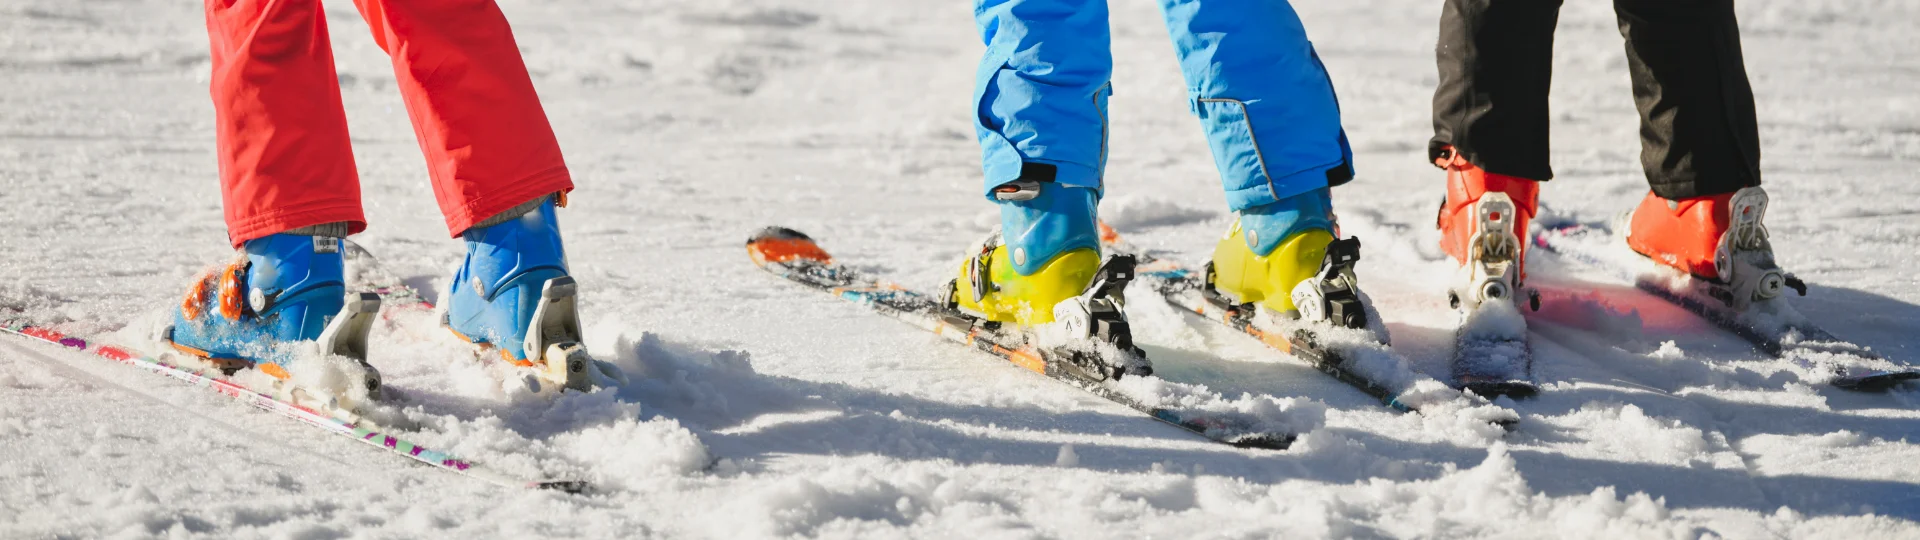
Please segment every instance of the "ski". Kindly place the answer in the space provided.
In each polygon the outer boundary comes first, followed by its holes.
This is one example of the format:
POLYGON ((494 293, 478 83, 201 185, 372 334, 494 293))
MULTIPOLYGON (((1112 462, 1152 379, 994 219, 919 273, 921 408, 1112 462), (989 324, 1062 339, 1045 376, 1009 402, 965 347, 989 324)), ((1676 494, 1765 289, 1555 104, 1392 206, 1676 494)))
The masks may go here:
POLYGON ((10 320, 0 325, 0 332, 88 353, 98 357, 136 367, 227 396, 252 406, 340 436, 347 437, 390 453, 436 468, 453 472, 505 487, 556 490, 571 493, 582 493, 589 485, 582 481, 562 480, 533 481, 514 478, 444 452, 433 450, 379 430, 370 424, 343 419, 344 413, 318 409, 258 392, 241 385, 224 376, 206 373, 139 353, 130 348, 104 344, 19 320, 10 320))
POLYGON ((1543 228, 1534 237, 1535 244, 1566 259, 1610 273, 1633 284, 1636 288, 1680 307, 1737 336, 1770 355, 1809 382, 1829 384, 1840 389, 1869 392, 1886 391, 1906 381, 1920 379, 1920 371, 1885 358, 1863 346, 1848 342, 1825 330, 1793 308, 1779 289, 1790 288, 1804 296, 1806 285, 1790 275, 1781 274, 1772 297, 1752 300, 1752 291, 1736 290, 1723 283, 1695 277, 1656 263, 1628 248, 1624 239, 1614 234, 1614 225, 1567 223, 1543 228))
MULTIPOLYGON (((1116 231, 1102 225, 1102 244, 1115 253, 1131 254, 1140 260, 1139 276, 1171 305, 1250 336, 1280 352, 1304 361, 1314 368, 1381 401, 1386 406, 1404 412, 1416 412, 1449 401, 1465 401, 1470 407, 1481 404, 1442 383, 1415 371, 1384 341, 1385 332, 1336 327, 1323 321, 1307 321, 1271 317, 1259 322, 1255 305, 1235 305, 1211 290, 1207 280, 1209 269, 1194 269, 1169 259, 1159 258, 1122 241, 1116 231), (1433 392, 1436 387, 1445 392, 1433 392)), ((1360 322, 1377 327, 1381 319, 1356 293, 1355 304, 1366 306, 1359 310, 1345 309, 1360 322)), ((1487 416, 1489 422, 1510 429, 1520 420, 1517 413, 1501 407, 1487 416)), ((1358 241, 1350 241, 1351 257, 1357 259, 1358 241)), ((1344 312, 1331 318, 1337 320, 1349 317, 1344 312)), ((1350 266, 1351 259, 1340 262, 1350 266)))
POLYGON ((1488 192, 1471 206, 1475 235, 1471 238, 1473 257, 1457 269, 1447 294, 1450 306, 1458 315, 1451 374, 1457 387, 1491 398, 1504 395, 1518 399, 1537 394, 1537 387, 1532 380, 1532 355, 1525 320, 1518 311, 1522 296, 1532 310, 1539 309, 1538 292, 1523 287, 1524 241, 1514 232, 1519 211, 1516 203, 1506 193, 1488 192))
POLYGON ((1461 315, 1461 321, 1455 331, 1455 346, 1450 365, 1455 387, 1489 398, 1507 396, 1518 399, 1537 395, 1538 389, 1532 378, 1532 353, 1524 319, 1514 306, 1501 303, 1489 303, 1461 315))
POLYGON ((999 325, 949 312, 939 296, 911 290, 838 264, 810 237, 790 229, 769 226, 752 236, 745 245, 755 265, 777 276, 863 306, 960 344, 970 346, 1033 372, 1141 412, 1157 420, 1221 443, 1244 448, 1286 449, 1304 429, 1277 408, 1266 402, 1251 408, 1235 406, 1202 387, 1167 381, 1150 375, 1105 376, 1061 354, 1033 346, 1025 335, 1000 331, 999 325))

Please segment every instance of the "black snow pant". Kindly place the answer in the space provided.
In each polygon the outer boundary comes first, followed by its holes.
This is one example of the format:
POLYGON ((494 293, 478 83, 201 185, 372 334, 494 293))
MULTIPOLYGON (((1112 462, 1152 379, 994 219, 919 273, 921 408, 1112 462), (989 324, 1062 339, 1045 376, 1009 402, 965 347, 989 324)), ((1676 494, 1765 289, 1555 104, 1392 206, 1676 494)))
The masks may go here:
MULTIPOLYGON (((1669 199, 1728 193, 1760 183, 1759 149, 1754 100, 1744 67, 1732 0, 1614 0, 1618 24, 1625 39, 1633 92, 1641 121, 1642 163, 1653 192, 1669 199)), ((1429 144, 1429 160, 1436 159, 1447 146, 1487 172, 1538 180, 1550 180, 1548 99, 1553 35, 1561 0, 1445 0, 1437 49, 1439 80, 1432 107, 1435 135, 1429 144)))

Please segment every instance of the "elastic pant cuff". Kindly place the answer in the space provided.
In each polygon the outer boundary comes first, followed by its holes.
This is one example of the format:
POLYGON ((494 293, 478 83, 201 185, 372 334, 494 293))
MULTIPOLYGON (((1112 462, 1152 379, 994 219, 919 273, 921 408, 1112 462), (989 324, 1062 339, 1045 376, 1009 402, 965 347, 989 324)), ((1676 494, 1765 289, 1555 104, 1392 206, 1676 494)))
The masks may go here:
POLYGON ((509 210, 529 201, 542 200, 549 195, 571 191, 574 187, 568 170, 562 165, 511 183, 512 189, 497 193, 490 193, 470 198, 462 203, 452 203, 442 200, 441 204, 451 237, 458 238, 479 221, 509 210))
POLYGON ((327 223, 296 228, 278 233, 299 236, 317 236, 337 238, 343 238, 349 234, 350 224, 344 221, 327 223))
POLYGON ((497 225, 522 216, 538 208, 552 196, 541 196, 528 201, 475 223, 471 228, 483 228, 497 225))

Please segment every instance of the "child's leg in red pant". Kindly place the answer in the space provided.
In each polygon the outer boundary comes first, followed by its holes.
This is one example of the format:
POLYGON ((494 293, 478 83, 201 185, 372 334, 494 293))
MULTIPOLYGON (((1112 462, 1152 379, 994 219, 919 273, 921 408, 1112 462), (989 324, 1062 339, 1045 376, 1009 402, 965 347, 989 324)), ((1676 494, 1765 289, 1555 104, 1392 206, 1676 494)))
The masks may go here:
POLYGON ((482 220, 542 196, 573 189, 559 148, 505 18, 493 0, 355 0, 379 44, 392 57, 399 86, 422 147, 437 199, 453 237, 482 220))
POLYGON ((232 244, 310 225, 344 222, 353 233, 365 228, 357 177, 325 22, 319 1, 206 0, 212 67, 210 89, 216 114, 216 138, 226 220, 232 244))

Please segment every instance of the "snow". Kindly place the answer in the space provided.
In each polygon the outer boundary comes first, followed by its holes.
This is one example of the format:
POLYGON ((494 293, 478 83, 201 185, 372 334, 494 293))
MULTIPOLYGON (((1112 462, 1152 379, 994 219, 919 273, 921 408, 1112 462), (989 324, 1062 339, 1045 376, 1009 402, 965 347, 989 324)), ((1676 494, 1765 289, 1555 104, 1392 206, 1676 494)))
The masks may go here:
MULTIPOLYGON (((1886 394, 1849 394, 1760 368, 1762 356, 1737 339, 1607 276, 1536 253, 1527 266, 1544 306, 1528 319, 1541 396, 1502 404, 1523 417, 1510 434, 1461 414, 1403 415, 1250 339, 1179 313, 1133 289, 1128 310, 1159 375, 1232 397, 1290 401, 1310 430, 1284 452, 1227 448, 756 270, 740 243, 764 225, 788 225, 816 237, 839 259, 918 288, 942 283, 962 250, 994 222, 980 189, 968 102, 979 42, 963 5, 920 1, 661 0, 650 2, 502 0, 581 189, 561 215, 592 352, 630 377, 626 387, 555 398, 495 371, 436 329, 431 312, 399 312, 377 324, 371 360, 405 401, 379 413, 413 440, 518 476, 591 480, 602 489, 588 496, 507 489, 410 463, 140 370, 12 338, 0 345, 0 537, 1020 537, 1920 537, 1920 396, 1911 386, 1886 394)), ((142 341, 198 270, 231 256, 220 219, 200 5, 152 0, 95 3, 11 0, 0 11, 0 311, 122 341, 142 341)), ((1768 224, 1782 264, 1813 285, 1793 308, 1890 359, 1920 358, 1920 280, 1910 266, 1920 248, 1913 170, 1920 159, 1920 75, 1912 56, 1920 4, 1871 0, 1748 0, 1738 5, 1767 158, 1768 224)), ((1296 3, 1338 85, 1360 177, 1334 192, 1342 230, 1365 241, 1358 275, 1411 370, 1444 375, 1453 335, 1443 288, 1450 270, 1431 225, 1441 179, 1425 160, 1436 4, 1411 0, 1296 3)), ((1153 2, 1113 1, 1116 72, 1107 215, 1130 241, 1190 262, 1204 259, 1230 220, 1153 2)), ((397 275, 431 296, 461 250, 445 233, 387 63, 348 2, 326 1, 371 229, 357 237, 397 275)), ((1568 2, 1561 15, 1553 99, 1556 173, 1542 194, 1555 220, 1605 221, 1643 196, 1635 118, 1616 24, 1607 2, 1568 2)))

